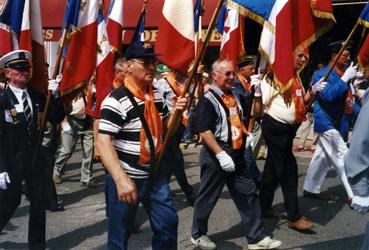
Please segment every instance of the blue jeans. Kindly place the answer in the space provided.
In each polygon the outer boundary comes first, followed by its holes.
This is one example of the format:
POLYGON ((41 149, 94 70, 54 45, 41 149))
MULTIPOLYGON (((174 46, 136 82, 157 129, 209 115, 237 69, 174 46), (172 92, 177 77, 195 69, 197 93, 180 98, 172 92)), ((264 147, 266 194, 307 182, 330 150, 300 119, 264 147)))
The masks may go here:
MULTIPOLYGON (((171 194, 167 180, 164 178, 150 182, 148 179, 131 179, 135 182, 138 193, 139 200, 143 205, 146 211, 153 231, 152 244, 152 249, 157 250, 166 250, 177 249, 177 237, 178 217, 174 207, 171 194)), ((107 206, 109 207, 108 221, 109 223, 107 249, 127 249, 128 240, 134 228, 135 218, 138 206, 138 204, 132 205, 118 201, 118 199, 115 182, 109 174, 107 175, 108 187, 108 202, 107 206)))
POLYGON ((182 141, 185 143, 191 143, 192 139, 192 124, 193 114, 193 110, 192 107, 189 111, 188 118, 188 122, 189 122, 187 127, 185 129, 183 134, 182 141))

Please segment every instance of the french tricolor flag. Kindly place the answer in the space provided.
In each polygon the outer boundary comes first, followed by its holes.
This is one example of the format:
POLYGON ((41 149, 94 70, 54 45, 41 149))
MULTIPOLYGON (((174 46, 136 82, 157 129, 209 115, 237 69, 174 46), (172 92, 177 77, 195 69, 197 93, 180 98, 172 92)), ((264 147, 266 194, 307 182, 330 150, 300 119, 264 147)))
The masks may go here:
MULTIPOLYGON (((114 78, 114 61, 115 53, 111 51, 108 35, 106 27, 106 23, 104 19, 101 9, 98 14, 98 30, 97 41, 96 78, 95 86, 96 88, 96 104, 93 110, 89 112, 93 117, 99 117, 100 108, 102 101, 110 91, 108 91, 109 86, 112 82, 114 78)), ((90 103, 87 107, 91 107, 90 103)))
POLYGON ((250 17, 264 25, 264 28, 261 37, 259 50, 273 69, 275 82, 279 84, 282 92, 289 88, 292 84, 292 79, 295 74, 293 52, 298 48, 307 48, 323 34, 332 27, 335 22, 331 0, 260 0, 256 1, 242 0, 230 0, 227 4, 233 8, 238 9, 241 13, 250 17))
POLYGON ((21 1, 5 1, 2 6, 0 6, 1 13, 0 20, 0 54, 4 54, 17 49, 29 50, 32 54, 32 71, 33 73, 30 85, 41 92, 45 92, 47 87, 47 78, 45 64, 45 54, 41 20, 40 1, 38 0, 25 0, 21 1))
POLYGON ((171 68, 182 72, 186 71, 189 65, 194 58, 195 45, 194 38, 194 14, 193 12, 194 8, 192 0, 165 0, 159 25, 158 34, 155 51, 162 55, 158 58, 166 65, 171 68))
POLYGON ((122 52, 122 43, 123 21, 123 0, 112 0, 110 4, 110 6, 107 18, 107 29, 110 46, 112 50, 119 53, 120 55, 122 52))
POLYGON ((62 78, 59 89, 60 92, 65 101, 75 96, 86 85, 96 68, 97 29, 98 5, 98 0, 81 1, 79 0, 69 0, 68 3, 64 19, 65 23, 64 27, 67 27, 70 35, 69 44, 67 48, 67 54, 64 60, 62 74, 62 78))
POLYGON ((94 108, 91 113, 92 117, 99 118, 100 114, 100 110, 101 104, 104 99, 111 91, 110 85, 114 78, 114 67, 115 57, 122 54, 122 45, 123 23, 123 0, 111 0, 109 10, 107 15, 106 22, 102 22, 99 15, 98 41, 101 41, 104 33, 107 38, 108 42, 102 43, 105 45, 100 48, 105 51, 105 52, 109 50, 108 54, 103 56, 98 54, 97 62, 96 79, 96 103, 94 108), (109 48, 107 47, 109 44, 109 48))
MULTIPOLYGON (((236 67, 238 59, 243 53, 244 55, 244 50, 242 32, 243 25, 240 23, 244 21, 243 20, 236 9, 231 9, 229 8, 225 11, 221 11, 224 17, 220 16, 218 20, 217 28, 219 32, 223 34, 222 39, 219 58, 222 59, 226 59, 231 60, 234 67, 236 67), (222 24, 222 20, 224 20, 223 26, 222 24)), ((222 7, 225 8, 225 6, 222 7)))

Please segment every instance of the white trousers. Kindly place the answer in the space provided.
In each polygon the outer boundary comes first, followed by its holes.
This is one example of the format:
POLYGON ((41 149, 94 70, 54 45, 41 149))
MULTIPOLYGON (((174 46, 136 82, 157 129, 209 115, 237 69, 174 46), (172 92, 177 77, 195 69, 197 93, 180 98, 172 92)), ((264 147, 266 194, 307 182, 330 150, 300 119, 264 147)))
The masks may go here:
POLYGON ((338 131, 334 129, 332 129, 322 133, 318 133, 318 139, 316 148, 312 159, 309 166, 306 176, 304 184, 304 190, 313 193, 320 193, 320 189, 323 182, 330 166, 334 167, 346 191, 349 198, 353 198, 353 193, 350 186, 348 182, 347 176, 345 172, 343 158, 348 149, 346 145, 338 131))

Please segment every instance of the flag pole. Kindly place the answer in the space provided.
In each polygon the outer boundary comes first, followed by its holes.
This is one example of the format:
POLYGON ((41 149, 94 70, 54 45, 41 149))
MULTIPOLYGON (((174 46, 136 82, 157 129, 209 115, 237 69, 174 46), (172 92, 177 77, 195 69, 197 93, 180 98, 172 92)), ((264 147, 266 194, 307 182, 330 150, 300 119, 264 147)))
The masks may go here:
MULTIPOLYGON (((42 143, 46 120, 49 108, 52 94, 50 90, 48 92, 45 105, 43 114, 41 120, 39 131, 36 143, 35 148, 32 159, 31 166, 33 166, 35 162, 42 143)), ((53 73, 51 78, 55 80, 59 72, 62 55, 63 50, 67 36, 67 28, 64 28, 58 51, 53 73)))
MULTIPOLYGON (((338 61, 345 49, 347 45, 351 40, 354 34, 359 26, 359 22, 357 21, 346 40, 344 41, 343 45, 337 54, 334 61, 333 62, 325 74, 323 78, 323 81, 326 81, 330 74, 334 68, 338 61)), ((310 100, 306 107, 306 110, 310 109, 313 103, 315 98, 314 97, 310 99, 310 100)))
MULTIPOLYGON (((202 58, 205 53, 205 50, 210 40, 216 21, 218 18, 221 7, 223 3, 223 0, 218 0, 216 7, 211 20, 209 24, 205 38, 203 43, 198 54, 195 59, 195 61, 189 75, 189 77, 186 81, 184 87, 181 97, 184 97, 188 91, 191 83, 193 79, 202 58)), ((179 125, 181 112, 177 110, 175 110, 170 121, 162 146, 160 153, 156 162, 156 166, 153 172, 154 176, 157 173, 164 154, 164 152, 169 142, 169 140, 172 134, 179 125)))

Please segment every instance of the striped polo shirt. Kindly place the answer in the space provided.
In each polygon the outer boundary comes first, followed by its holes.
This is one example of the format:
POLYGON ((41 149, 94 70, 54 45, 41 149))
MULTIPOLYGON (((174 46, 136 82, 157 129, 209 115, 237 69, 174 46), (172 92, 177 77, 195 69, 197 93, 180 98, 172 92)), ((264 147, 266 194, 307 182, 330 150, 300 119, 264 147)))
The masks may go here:
MULTIPOLYGON (((114 139, 112 140, 113 145, 116 150, 122 167, 129 177, 137 179, 147 178, 149 175, 147 171, 143 171, 142 167, 149 169, 150 165, 149 163, 141 166, 138 163, 140 156, 140 133, 142 124, 137 111, 134 108, 131 102, 121 87, 113 91, 109 96, 104 99, 101 108, 101 115, 99 123, 99 133, 112 135, 114 139)), ((166 118, 169 114, 167 107, 161 94, 158 90, 154 88, 153 91, 155 99, 154 103, 162 120, 166 118)), ((134 97, 138 104, 138 105, 142 113, 144 110, 144 102, 139 99, 134 97)))

